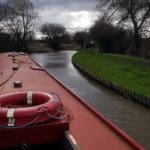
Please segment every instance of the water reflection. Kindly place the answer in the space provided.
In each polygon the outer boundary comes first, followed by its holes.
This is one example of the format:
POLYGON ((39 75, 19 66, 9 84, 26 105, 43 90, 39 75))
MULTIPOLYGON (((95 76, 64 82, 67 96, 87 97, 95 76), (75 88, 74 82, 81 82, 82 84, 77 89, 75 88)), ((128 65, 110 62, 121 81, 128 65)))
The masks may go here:
POLYGON ((52 73, 65 83, 68 86, 92 105, 99 111, 106 116, 131 136, 148 149, 150 149, 149 138, 150 140, 150 110, 140 105, 126 99, 120 95, 113 91, 103 86, 96 83, 82 75, 72 64, 71 62, 71 58, 75 51, 62 51, 60 52, 53 52, 41 54, 32 54, 32 57, 40 64, 45 67, 48 71, 52 73))

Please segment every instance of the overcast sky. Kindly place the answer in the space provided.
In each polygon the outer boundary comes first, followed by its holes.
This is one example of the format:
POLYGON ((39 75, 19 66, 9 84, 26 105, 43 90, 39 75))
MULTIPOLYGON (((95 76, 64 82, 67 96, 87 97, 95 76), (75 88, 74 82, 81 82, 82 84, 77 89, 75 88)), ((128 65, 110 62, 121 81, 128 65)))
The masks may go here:
POLYGON ((64 25, 67 30, 68 31, 73 32, 87 29, 88 28, 92 25, 97 18, 97 13, 96 8, 97 0, 33 0, 34 5, 38 12, 39 12, 40 18, 40 24, 47 23, 59 23, 64 25))

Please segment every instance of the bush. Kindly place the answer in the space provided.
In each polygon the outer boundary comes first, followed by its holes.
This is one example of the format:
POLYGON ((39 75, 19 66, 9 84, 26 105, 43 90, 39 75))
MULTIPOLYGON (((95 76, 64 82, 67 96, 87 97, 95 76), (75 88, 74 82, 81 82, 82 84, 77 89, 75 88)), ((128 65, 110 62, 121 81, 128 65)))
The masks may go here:
POLYGON ((14 44, 15 42, 14 41, 9 34, 5 33, 0 33, 0 52, 8 51, 12 51, 14 48, 14 44))
POLYGON ((47 39, 47 43, 49 47, 55 50, 60 50, 62 46, 61 43, 62 45, 62 39, 56 38, 52 38, 54 39, 47 39))
POLYGON ((90 29, 90 34, 93 39, 94 40, 95 40, 100 51, 106 53, 125 53, 127 48, 130 46, 131 39, 130 32, 118 27, 113 26, 112 24, 108 23, 103 20, 99 20, 101 21, 97 21, 90 29))

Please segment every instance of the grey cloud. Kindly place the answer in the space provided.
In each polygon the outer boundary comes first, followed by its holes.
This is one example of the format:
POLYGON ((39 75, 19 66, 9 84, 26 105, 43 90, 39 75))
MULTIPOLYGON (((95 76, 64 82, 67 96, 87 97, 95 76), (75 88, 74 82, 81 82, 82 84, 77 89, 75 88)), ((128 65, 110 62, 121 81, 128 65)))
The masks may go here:
POLYGON ((51 8, 57 7, 60 8, 60 7, 66 9, 74 11, 81 11, 79 10, 88 11, 92 11, 96 9, 97 0, 33 0, 35 7, 40 8, 48 7, 51 8))
MULTIPOLYGON (((47 23, 59 23, 65 26, 68 31, 73 32, 77 31, 78 30, 83 30, 89 28, 94 22, 97 18, 97 14, 96 7, 98 0, 31 0, 33 3, 37 12, 39 13, 40 18, 38 24, 39 28, 42 24, 47 23)), ((6 0, 0 0, 1 2, 4 1, 8 1, 6 0)))
POLYGON ((77 31, 78 30, 83 30, 89 28, 94 22, 97 18, 97 13, 96 8, 97 0, 32 0, 36 9, 39 13, 41 17, 40 24, 41 25, 44 23, 59 23, 65 26, 68 31, 73 32, 77 31))

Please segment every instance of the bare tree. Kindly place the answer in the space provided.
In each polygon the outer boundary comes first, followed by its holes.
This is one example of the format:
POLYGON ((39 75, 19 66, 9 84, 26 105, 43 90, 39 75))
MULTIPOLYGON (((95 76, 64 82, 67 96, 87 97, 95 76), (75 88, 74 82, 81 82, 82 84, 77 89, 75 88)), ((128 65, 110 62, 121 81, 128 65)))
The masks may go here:
POLYGON ((37 18, 37 14, 34 9, 33 3, 29 0, 8 0, 7 3, 7 12, 4 19, 3 24, 6 30, 7 31, 13 35, 13 38, 17 41, 18 45, 18 47, 17 45, 18 50, 25 50, 26 48, 26 41, 28 37, 32 34, 35 28, 35 21, 37 18))
POLYGON ((149 33, 150 17, 150 0, 99 0, 98 7, 99 10, 102 14, 102 11, 108 12, 111 16, 116 16, 114 17, 116 22, 118 19, 118 23, 124 23, 130 25, 132 25, 134 33, 135 45, 137 50, 136 54, 138 54, 141 49, 140 48, 140 44, 142 36, 149 33))
POLYGON ((47 36, 48 44, 49 44, 51 48, 56 49, 60 49, 61 45, 63 41, 63 39, 66 34, 65 27, 62 26, 64 25, 58 24, 51 24, 47 23, 47 24, 42 25, 41 30, 41 32, 47 36))
POLYGON ((0 0, 0 34, 3 30, 3 27, 2 22, 5 18, 6 20, 7 15, 8 17, 7 11, 8 13, 8 8, 6 4, 7 3, 2 3, 0 0))
POLYGON ((43 25, 42 26, 41 31, 50 38, 52 39, 57 37, 61 37, 65 32, 65 29, 62 25, 58 24, 45 24, 43 25))
POLYGON ((90 38, 88 32, 84 31, 79 31, 81 32, 76 32, 74 35, 74 39, 76 42, 76 43, 80 45, 80 48, 85 48, 86 41, 87 42, 91 41, 90 40, 90 38))
POLYGON ((4 12, 6 9, 5 8, 5 4, 3 4, 0 0, 0 22, 3 20, 4 16, 4 12))

